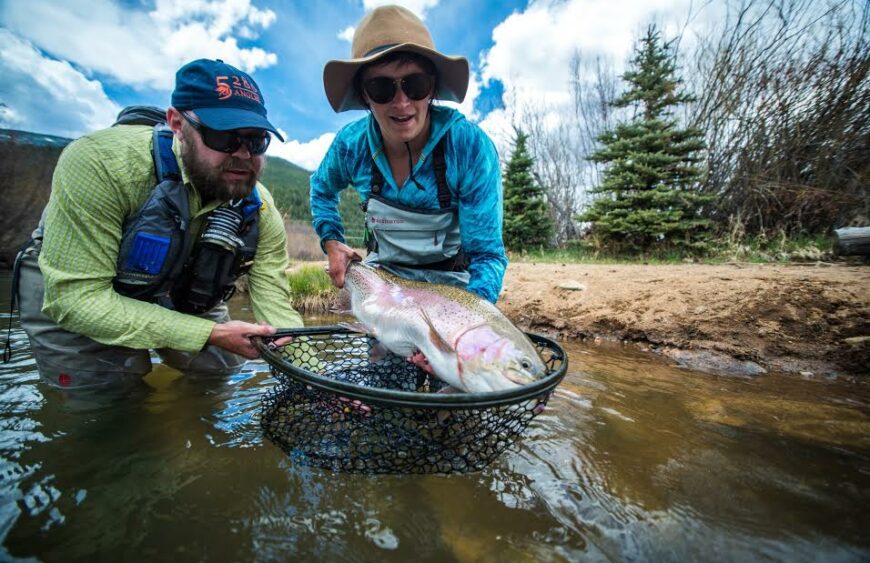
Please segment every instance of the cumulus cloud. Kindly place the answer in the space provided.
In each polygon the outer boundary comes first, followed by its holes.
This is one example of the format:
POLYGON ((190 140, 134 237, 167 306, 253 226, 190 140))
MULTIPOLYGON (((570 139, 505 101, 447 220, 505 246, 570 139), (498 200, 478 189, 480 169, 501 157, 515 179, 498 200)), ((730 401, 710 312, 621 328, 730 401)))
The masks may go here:
MULTIPOLYGON (((283 158, 308 170, 314 171, 319 165, 326 153, 330 145, 335 137, 335 133, 326 133, 308 142, 302 142, 295 140, 290 140, 283 144, 274 140, 269 148, 268 155, 283 158)), ((286 134, 283 130, 279 130, 284 137, 287 138, 286 134)))
POLYGON ((73 137, 85 132, 111 125, 120 107, 109 99, 98 81, 89 80, 67 62, 47 58, 31 44, 5 29, 0 29, 0 72, 5 77, 1 92, 6 106, 0 118, 4 127, 24 123, 29 130, 73 137))
POLYGON ((339 38, 350 43, 352 42, 355 31, 355 26, 349 26, 337 34, 338 38, 339 38))
POLYGON ((61 3, 50 0, 30 0, 26 2, 9 2, 0 7, 2 18, 7 29, 27 39, 39 49, 57 59, 68 60, 87 74, 99 73, 135 88, 171 89, 175 70, 187 61, 197 58, 220 58, 249 72, 276 64, 277 56, 262 49, 241 47, 233 34, 246 38, 256 38, 260 29, 265 29, 275 21, 276 15, 272 10, 261 10, 251 5, 250 0, 157 0, 155 8, 150 12, 122 7, 109 0, 71 0, 61 3), (63 29, 74 29, 77 33, 57 33, 63 29))
MULTIPOLYGON (((631 52, 641 29, 656 18, 683 15, 689 10, 691 0, 649 0, 641 4, 633 0, 532 0, 524 11, 512 13, 492 31, 493 46, 480 57, 481 79, 485 85, 492 79, 500 80, 511 97, 509 105, 516 115, 509 115, 502 109, 486 115, 482 125, 493 136, 509 137, 514 133, 509 124, 525 106, 546 107, 553 113, 551 121, 557 122, 561 112, 571 111, 570 65, 572 57, 578 52, 586 56, 602 56, 611 61, 620 71, 631 52)), ((498 144, 503 145, 508 139, 500 138, 498 144)))

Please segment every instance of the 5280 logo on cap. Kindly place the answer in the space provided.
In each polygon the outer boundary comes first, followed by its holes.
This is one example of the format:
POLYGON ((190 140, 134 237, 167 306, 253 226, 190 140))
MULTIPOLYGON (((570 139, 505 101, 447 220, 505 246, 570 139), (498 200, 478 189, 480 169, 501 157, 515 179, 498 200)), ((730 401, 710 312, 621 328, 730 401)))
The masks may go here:
POLYGON ((262 104, 261 98, 256 86, 245 77, 233 75, 234 76, 216 76, 216 89, 219 100, 225 100, 235 95, 241 96, 262 104))

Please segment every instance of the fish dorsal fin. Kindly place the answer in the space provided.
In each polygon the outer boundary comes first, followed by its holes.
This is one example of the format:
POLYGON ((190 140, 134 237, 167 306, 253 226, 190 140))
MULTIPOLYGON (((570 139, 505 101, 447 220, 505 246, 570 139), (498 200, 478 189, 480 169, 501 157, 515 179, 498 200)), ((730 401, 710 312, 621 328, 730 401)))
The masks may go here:
POLYGON ((438 349, 446 353, 455 353, 454 348, 440 335, 426 311, 420 308, 421 315, 429 329, 429 338, 438 349))

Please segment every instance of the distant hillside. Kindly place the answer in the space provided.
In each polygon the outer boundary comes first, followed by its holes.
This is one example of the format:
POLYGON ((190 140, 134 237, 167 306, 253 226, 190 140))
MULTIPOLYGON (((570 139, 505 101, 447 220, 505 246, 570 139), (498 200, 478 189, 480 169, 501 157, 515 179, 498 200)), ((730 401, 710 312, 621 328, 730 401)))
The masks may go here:
POLYGON ((11 267, 15 255, 19 247, 26 242, 37 225, 42 211, 49 197, 52 174, 57 160, 62 150, 71 140, 59 137, 9 129, 0 129, 0 196, 3 202, 4 210, 0 217, 0 267, 11 267))
MULTIPOLYGON (((282 158, 269 157, 261 181, 268 188, 275 198, 276 204, 286 214, 288 219, 307 223, 311 223, 309 192, 309 180, 312 173, 282 158)), ((340 200, 339 212, 346 230, 348 241, 358 247, 362 245, 362 235, 364 223, 364 215, 359 206, 359 196, 355 189, 350 188, 342 192, 340 200)))
MULTIPOLYGON (((48 200, 54 167, 61 152, 71 139, 18 130, 0 129, 0 195, 4 204, 4 211, 0 216, 0 267, 10 268, 17 249, 26 241, 37 224, 41 213, 48 200)), ((310 224, 309 185, 310 172, 281 158, 267 157, 267 165, 261 181, 274 196, 278 207, 289 219, 310 224)), ((360 244, 362 239, 363 215, 358 205, 358 194, 352 188, 342 193, 340 212, 352 243, 360 244)))

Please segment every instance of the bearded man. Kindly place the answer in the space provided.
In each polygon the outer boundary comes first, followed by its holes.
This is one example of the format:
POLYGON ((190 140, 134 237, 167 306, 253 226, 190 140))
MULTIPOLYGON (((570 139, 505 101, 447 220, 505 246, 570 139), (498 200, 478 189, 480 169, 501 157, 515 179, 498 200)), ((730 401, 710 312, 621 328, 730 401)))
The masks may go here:
POLYGON ((274 334, 276 327, 301 327, 302 319, 291 306, 286 272, 288 262, 284 224, 269 192, 258 182, 272 134, 284 141, 268 119, 261 90, 249 75, 223 61, 200 59, 179 68, 165 125, 139 125, 135 119, 120 119, 115 126, 78 138, 63 151, 54 173, 51 197, 30 246, 19 255, 21 324, 28 336, 43 382, 64 389, 102 388, 134 383, 151 370, 150 350, 154 350, 166 364, 186 372, 232 374, 259 354, 249 338, 274 334), (235 279, 246 272, 256 324, 230 320, 225 302, 233 292, 235 279))

